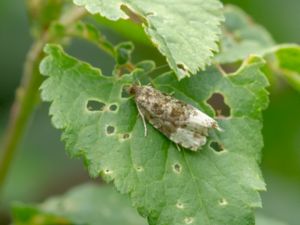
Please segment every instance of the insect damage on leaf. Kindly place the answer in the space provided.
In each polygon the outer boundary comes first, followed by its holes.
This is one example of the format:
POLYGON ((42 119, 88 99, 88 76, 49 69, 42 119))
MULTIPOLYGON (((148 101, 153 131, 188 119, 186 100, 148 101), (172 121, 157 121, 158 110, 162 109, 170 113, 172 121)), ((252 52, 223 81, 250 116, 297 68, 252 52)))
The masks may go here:
MULTIPOLYGON (((216 121, 195 107, 161 92, 149 86, 142 86, 134 85, 129 88, 129 92, 135 96, 135 100, 139 113, 144 121, 144 118, 167 137, 175 143, 185 148, 196 151, 206 144, 206 138, 208 135, 208 130, 211 128, 221 130, 216 121)), ((146 126, 145 128, 145 136, 146 134, 146 126)))

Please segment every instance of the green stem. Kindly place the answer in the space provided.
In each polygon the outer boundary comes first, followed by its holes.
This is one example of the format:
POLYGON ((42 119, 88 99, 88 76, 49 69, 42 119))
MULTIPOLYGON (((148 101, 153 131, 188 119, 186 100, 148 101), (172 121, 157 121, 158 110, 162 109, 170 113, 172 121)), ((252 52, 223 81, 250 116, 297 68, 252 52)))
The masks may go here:
MULTIPOLYGON (((2 156, 0 162, 0 189, 3 188, 7 175, 19 143, 22 138, 27 126, 29 120, 35 108, 39 101, 39 93, 38 89, 43 79, 39 72, 39 64, 44 55, 43 54, 43 48, 46 43, 51 42, 51 36, 46 30, 41 37, 34 42, 27 55, 24 67, 21 85, 17 90, 15 100, 11 109, 9 121, 4 138, 4 144, 2 148, 2 156)), ((60 22, 65 25, 71 24, 86 15, 86 11, 82 8, 77 7, 67 12, 66 16, 62 16, 60 22)))

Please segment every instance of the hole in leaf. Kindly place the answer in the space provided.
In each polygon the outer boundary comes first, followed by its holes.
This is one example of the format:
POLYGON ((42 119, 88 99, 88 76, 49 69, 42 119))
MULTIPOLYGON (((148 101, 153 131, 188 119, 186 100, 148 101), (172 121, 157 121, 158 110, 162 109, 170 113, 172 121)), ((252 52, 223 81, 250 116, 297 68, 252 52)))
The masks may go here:
POLYGON ((123 139, 127 139, 131 136, 127 133, 123 134, 123 139))
POLYGON ((228 203, 226 199, 224 198, 223 198, 219 200, 219 205, 222 206, 226 206, 228 203))
POLYGON ((224 64, 220 65, 220 66, 223 71, 228 74, 230 73, 234 73, 235 72, 240 68, 241 64, 240 62, 238 62, 234 63, 224 64))
POLYGON ((144 168, 141 166, 137 166, 136 169, 139 173, 140 172, 144 171, 144 168))
POLYGON ((86 108, 90 111, 103 111, 104 107, 105 107, 105 103, 101 102, 102 101, 93 100, 89 100, 87 103, 86 108))
POLYGON ((109 169, 105 169, 104 172, 105 175, 109 175, 113 173, 113 171, 109 169))
POLYGON ((123 134, 119 134, 119 141, 123 142, 124 141, 128 140, 131 136, 131 134, 129 133, 125 133, 123 134))
POLYGON ((117 111, 118 107, 118 105, 116 104, 112 104, 109 106, 109 110, 115 112, 113 111, 117 111))
POLYGON ((183 203, 182 203, 178 201, 176 205, 177 208, 181 209, 185 208, 184 207, 183 203))
POLYGON ((121 98, 127 98, 131 97, 131 95, 129 91, 130 90, 130 86, 128 85, 126 85, 122 87, 121 98))
POLYGON ((224 100, 224 96, 222 94, 218 93, 214 93, 207 101, 207 102, 214 110, 217 117, 229 117, 230 115, 230 107, 226 104, 224 100))
POLYGON ((224 150, 224 147, 222 145, 217 142, 214 141, 210 143, 210 147, 217 152, 220 152, 224 150))
POLYGON ((181 170, 182 168, 180 164, 177 163, 173 165, 173 168, 174 172, 179 173, 181 173, 181 170))
POLYGON ((188 70, 184 64, 177 64, 177 68, 181 70, 183 73, 187 73, 188 70))
POLYGON ((108 135, 110 135, 114 133, 115 131, 115 127, 114 127, 110 125, 106 127, 106 131, 108 135))
POLYGON ((194 222, 194 218, 190 217, 186 217, 184 220, 185 224, 192 224, 194 222))

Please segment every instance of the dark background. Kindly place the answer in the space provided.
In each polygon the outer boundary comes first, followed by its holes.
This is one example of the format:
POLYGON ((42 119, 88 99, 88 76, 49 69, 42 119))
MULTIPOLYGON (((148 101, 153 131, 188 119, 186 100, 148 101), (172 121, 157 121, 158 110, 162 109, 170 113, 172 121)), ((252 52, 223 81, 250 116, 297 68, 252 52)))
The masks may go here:
MULTIPOLYGON (((291 225, 298 225, 300 220, 300 118, 300 93, 293 90, 282 80, 278 86, 271 88, 271 100, 270 107, 264 113, 264 127, 263 131, 265 142, 262 167, 267 185, 268 191, 262 194, 264 208, 260 211, 266 215, 286 222, 291 225)), ((60 133, 52 127, 48 113, 48 104, 42 104, 37 110, 31 121, 26 134, 19 148, 11 169, 0 207, 0 222, 7 220, 7 212, 12 201, 35 202, 43 201, 46 197, 62 193, 71 187, 89 179, 81 161, 77 159, 71 159, 66 155, 63 145, 60 141, 60 133)), ((0 86, 0 134, 2 135, 8 119, 9 108, 12 103, 16 89, 20 81, 22 73, 22 68, 26 53, 30 46, 31 41, 24 1, 16 0, 1 0, 0 5, 0 69, 1 73, 0 86)), ((265 26, 270 32, 278 43, 287 42, 300 43, 300 0, 236 0, 223 2, 239 5, 253 17, 255 21, 265 26)), ((79 55, 93 64, 102 68, 105 73, 109 73, 112 67, 112 63, 108 57, 102 54, 92 46, 76 40, 72 45, 70 51, 75 55, 79 55)), ((136 52, 137 58, 153 53, 153 49, 140 44, 136 52)), ((106 30, 107 36, 114 35, 115 41, 127 39, 112 31, 106 30)))

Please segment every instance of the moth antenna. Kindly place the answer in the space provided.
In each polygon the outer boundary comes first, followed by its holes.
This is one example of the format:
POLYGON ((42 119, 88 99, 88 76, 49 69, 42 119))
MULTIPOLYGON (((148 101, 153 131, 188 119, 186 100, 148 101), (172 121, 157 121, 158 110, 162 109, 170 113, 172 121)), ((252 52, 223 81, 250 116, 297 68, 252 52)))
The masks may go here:
POLYGON ((219 131, 221 132, 225 131, 220 127, 219 126, 217 123, 213 123, 215 124, 212 124, 212 128, 214 128, 219 131))
POLYGON ((144 116, 140 109, 138 105, 137 106, 137 107, 139 114, 141 117, 143 122, 144 130, 144 135, 146 138, 147 134, 147 128, 144 116))

